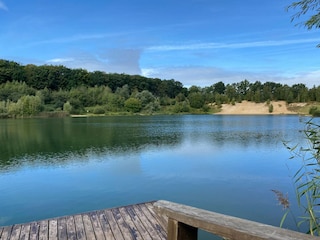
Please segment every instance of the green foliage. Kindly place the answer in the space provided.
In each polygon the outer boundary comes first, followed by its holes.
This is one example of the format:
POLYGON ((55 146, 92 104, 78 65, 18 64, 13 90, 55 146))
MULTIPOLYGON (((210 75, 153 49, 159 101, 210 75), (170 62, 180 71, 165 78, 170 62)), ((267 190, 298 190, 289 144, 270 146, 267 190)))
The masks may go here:
MULTIPOLYGON (((300 0, 302 1, 297 1, 293 2, 289 7, 288 5, 288 10, 297 10, 295 14, 292 16, 291 21, 293 21, 302 17, 304 17, 304 19, 297 25, 302 25, 306 27, 308 30, 320 28, 320 1, 318 0, 300 0)), ((320 44, 317 46, 320 47, 320 44)))
POLYGON ((311 120, 306 123, 306 127, 304 131, 305 137, 307 141, 307 146, 299 146, 297 145, 292 147, 287 144, 285 144, 292 154, 292 158, 297 158, 301 160, 301 166, 296 172, 293 178, 295 186, 298 205, 303 211, 304 215, 300 217, 299 225, 307 223, 309 229, 308 234, 320 236, 320 165, 320 125, 315 123, 311 120))
POLYGON ((96 114, 105 114, 105 110, 103 106, 95 106, 93 110, 93 113, 96 114))
POLYGON ((203 94, 199 92, 192 92, 192 93, 188 95, 188 99, 191 107, 194 108, 198 108, 196 109, 202 108, 205 102, 205 100, 203 94))
POLYGON ((317 108, 319 107, 313 106, 312 106, 309 111, 310 112, 308 113, 314 117, 320 117, 320 109, 317 108))
POLYGON ((124 102, 124 105, 127 111, 134 113, 135 113, 139 112, 142 108, 142 104, 140 100, 136 98, 132 98, 132 97, 128 99, 124 102))
POLYGON ((303 0, 301 1, 297 1, 292 3, 288 8, 288 10, 293 9, 298 11, 292 16, 292 21, 296 20, 304 15, 308 14, 307 19, 302 22, 302 24, 310 30, 310 29, 315 28, 320 28, 320 1, 318 0, 303 0))
POLYGON ((0 85, 0 101, 2 100, 6 101, 8 100, 16 102, 18 101, 18 99, 25 95, 35 95, 36 91, 36 90, 30 87, 24 82, 13 81, 11 82, 7 82, 0 85))
POLYGON ((30 116, 38 114, 42 109, 43 107, 41 100, 39 96, 32 96, 26 95, 28 96, 23 96, 19 99, 17 103, 9 103, 8 106, 8 111, 10 115, 19 116, 30 116))
POLYGON ((63 104, 63 111, 70 113, 72 110, 72 106, 68 100, 67 102, 63 104))
POLYGON ((190 112, 190 106, 188 101, 186 100, 187 101, 179 102, 178 102, 174 105, 173 110, 174 113, 186 113, 190 112))
POLYGON ((141 103, 142 107, 143 108, 147 106, 149 104, 155 101, 155 98, 152 93, 147 90, 143 90, 142 92, 137 92, 139 93, 135 94, 135 98, 139 99, 141 103))
MULTIPOLYGON (((44 111, 61 111, 67 101, 72 107, 70 113, 85 113, 85 109, 89 109, 93 113, 95 106, 103 106, 105 112, 124 112, 128 110, 124 102, 130 98, 137 98, 141 104, 140 112, 149 113, 163 111, 167 113, 169 109, 173 112, 200 112, 204 113, 208 111, 207 104, 215 105, 219 107, 226 103, 234 104, 243 100, 258 102, 282 100, 289 102, 320 102, 320 86, 309 89, 303 84, 294 84, 292 87, 271 82, 262 83, 258 81, 251 83, 246 79, 240 82, 226 85, 221 81, 204 88, 192 86, 188 89, 183 87, 181 83, 174 80, 165 80, 149 78, 137 75, 117 74, 109 74, 99 71, 89 72, 83 69, 70 69, 63 66, 37 66, 30 64, 23 67, 17 63, 4 60, 0 60, 0 102, 4 101, 7 106, 1 108, 4 115, 11 112, 12 116, 27 115, 22 111, 14 110, 22 96, 39 96, 44 111)), ((313 111, 313 115, 317 116, 317 111, 313 111)))
POLYGON ((269 105, 268 109, 269 107, 268 111, 269 109, 269 113, 272 113, 274 109, 273 104, 269 104, 269 105))

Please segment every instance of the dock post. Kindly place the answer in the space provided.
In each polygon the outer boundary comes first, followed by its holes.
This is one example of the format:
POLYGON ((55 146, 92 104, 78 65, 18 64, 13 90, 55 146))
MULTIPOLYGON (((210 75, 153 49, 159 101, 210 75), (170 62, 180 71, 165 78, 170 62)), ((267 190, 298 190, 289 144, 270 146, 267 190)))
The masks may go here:
POLYGON ((171 218, 169 218, 168 221, 168 228, 167 230, 168 240, 197 240, 198 232, 198 228, 188 225, 178 221, 171 218))

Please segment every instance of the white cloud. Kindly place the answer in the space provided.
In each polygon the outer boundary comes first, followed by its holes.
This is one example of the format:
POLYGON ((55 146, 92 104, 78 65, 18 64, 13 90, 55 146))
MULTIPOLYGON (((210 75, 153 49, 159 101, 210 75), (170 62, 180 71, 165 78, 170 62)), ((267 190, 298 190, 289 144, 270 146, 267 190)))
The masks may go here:
POLYGON ((45 62, 49 63, 58 64, 62 64, 68 62, 74 61, 74 59, 72 58, 56 58, 48 60, 45 62))
POLYGON ((97 70, 112 73, 140 74, 141 74, 139 63, 141 51, 138 49, 110 49, 103 52, 100 51, 99 55, 87 52, 74 52, 70 54, 66 57, 55 58, 47 60, 46 63, 58 64, 62 64, 67 67, 74 68, 80 68, 85 69, 89 71, 95 71, 97 70))
POLYGON ((161 68, 154 68, 142 69, 142 74, 147 77, 151 77, 163 79, 173 79, 182 83, 185 87, 189 87, 193 85, 203 87, 210 86, 215 83, 221 81, 226 84, 231 83, 236 83, 242 81, 246 79, 250 82, 260 81, 263 82, 267 82, 267 81, 291 85, 299 83, 304 83, 310 88, 314 85, 319 86, 320 71, 314 71, 303 73, 302 72, 289 75, 284 72, 261 72, 239 71, 213 67, 207 67, 187 66, 185 67, 161 68))
POLYGON ((320 38, 307 38, 303 39, 286 40, 282 40, 274 41, 276 40, 264 41, 245 42, 233 43, 214 43, 210 42, 208 43, 204 43, 176 45, 163 45, 150 47, 145 50, 154 51, 165 51, 186 50, 190 50, 213 49, 223 49, 221 48, 236 49, 247 48, 260 47, 283 46, 288 45, 308 43, 314 43, 316 44, 320 42, 320 38))
POLYGON ((291 81, 294 83, 305 83, 309 88, 315 86, 320 86, 320 70, 315 70, 317 71, 303 72, 297 73, 290 78, 290 82, 291 81))
POLYGON ((7 11, 8 11, 8 7, 6 5, 3 1, 0 1, 0 9, 7 11))

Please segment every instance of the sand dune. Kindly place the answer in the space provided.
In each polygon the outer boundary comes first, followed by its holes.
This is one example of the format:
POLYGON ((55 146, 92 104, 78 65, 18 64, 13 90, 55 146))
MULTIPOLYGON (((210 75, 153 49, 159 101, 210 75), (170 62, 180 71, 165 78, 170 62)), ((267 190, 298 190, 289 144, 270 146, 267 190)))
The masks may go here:
POLYGON ((240 114, 238 115, 245 114, 257 115, 262 114, 270 115, 289 114, 298 114, 296 113, 288 110, 287 107, 287 103, 284 101, 272 101, 269 103, 273 105, 273 110, 270 114, 269 109, 269 105, 266 103, 256 103, 247 101, 243 101, 240 103, 236 103, 235 105, 229 104, 222 104, 221 112, 217 113, 218 114, 240 114))

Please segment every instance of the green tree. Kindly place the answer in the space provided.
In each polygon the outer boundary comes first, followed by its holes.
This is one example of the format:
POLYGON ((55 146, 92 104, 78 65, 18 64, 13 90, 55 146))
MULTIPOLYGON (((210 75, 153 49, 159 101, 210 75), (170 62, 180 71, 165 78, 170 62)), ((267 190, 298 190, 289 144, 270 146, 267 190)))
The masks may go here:
POLYGON ((194 108, 202 108, 205 102, 204 95, 202 93, 198 92, 194 92, 190 94, 189 93, 188 98, 189 102, 191 107, 194 108))
POLYGON ((64 102, 63 109, 63 111, 70 113, 72 110, 72 106, 68 100, 65 104, 64 102))
POLYGON ((124 102, 124 105, 128 112, 129 111, 135 113, 139 112, 142 108, 142 105, 140 100, 135 98, 132 98, 132 97, 128 99, 124 102))
POLYGON ((155 100, 155 98, 152 93, 147 90, 143 90, 143 91, 136 94, 135 97, 135 98, 139 99, 142 105, 142 109, 143 108, 149 104, 150 103, 154 102, 155 100))
POLYGON ((226 89, 225 84, 221 81, 218 82, 214 84, 213 85, 213 91, 220 94, 224 94, 224 93, 226 89))
POLYGON ((15 105, 14 110, 15 115, 26 116, 28 116, 35 115, 41 111, 42 105, 41 100, 39 96, 32 96, 26 95, 28 96, 22 96, 15 105))

